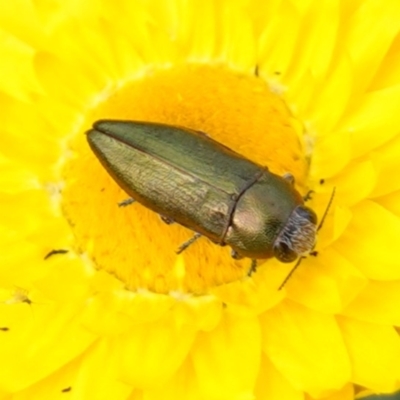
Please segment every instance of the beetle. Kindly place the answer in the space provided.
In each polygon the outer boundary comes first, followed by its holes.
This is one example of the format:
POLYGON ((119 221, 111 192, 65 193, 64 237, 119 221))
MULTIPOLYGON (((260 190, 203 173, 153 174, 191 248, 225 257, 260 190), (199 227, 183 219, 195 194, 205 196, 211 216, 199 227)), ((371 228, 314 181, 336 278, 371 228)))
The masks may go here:
POLYGON ((250 160, 211 138, 207 134, 184 127, 141 121, 101 120, 94 123, 93 128, 87 132, 88 143, 103 166, 122 189, 135 200, 161 215, 168 222, 174 221, 196 232, 195 236, 179 248, 179 253, 200 236, 205 236, 213 242, 222 246, 230 245, 233 258, 249 257, 255 264, 257 259, 277 258, 280 262, 289 263, 314 249, 317 227, 317 217, 314 211, 305 205, 302 196, 294 187, 294 177, 288 173, 282 177, 270 172, 268 168, 250 160))

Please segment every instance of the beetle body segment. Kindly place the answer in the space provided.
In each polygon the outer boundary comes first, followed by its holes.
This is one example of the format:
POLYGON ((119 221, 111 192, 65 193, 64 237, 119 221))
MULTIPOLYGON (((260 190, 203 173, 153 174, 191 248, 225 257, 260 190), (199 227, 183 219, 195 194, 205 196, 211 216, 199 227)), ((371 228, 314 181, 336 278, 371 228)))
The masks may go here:
POLYGON ((243 256, 258 259, 270 258, 274 256, 273 246, 274 242, 278 235, 284 228, 292 212, 302 201, 301 196, 295 191, 291 185, 280 177, 270 172, 265 171, 257 182, 248 189, 242 197, 238 200, 232 220, 225 239, 226 243, 230 245, 233 249, 243 256))
MULTIPOLYGON (((130 196, 152 210, 175 221, 180 224, 207 237, 214 242, 223 245, 227 244, 240 255, 255 259, 273 257, 276 241, 287 225, 296 208, 303 205, 303 200, 300 195, 289 182, 201 133, 190 129, 148 122, 105 120, 95 123, 93 129, 87 132, 88 142, 99 160, 114 179, 130 196)), ((309 241, 314 243, 315 235, 309 241)))

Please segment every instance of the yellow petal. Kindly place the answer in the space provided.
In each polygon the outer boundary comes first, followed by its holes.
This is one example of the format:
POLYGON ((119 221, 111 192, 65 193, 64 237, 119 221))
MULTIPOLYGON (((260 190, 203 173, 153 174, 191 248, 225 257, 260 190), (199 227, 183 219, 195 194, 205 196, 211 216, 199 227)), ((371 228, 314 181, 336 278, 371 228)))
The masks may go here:
MULTIPOLYGON (((66 254, 54 255, 47 259, 41 259, 42 263, 46 265, 46 275, 39 277, 35 276, 35 287, 44 295, 50 299, 59 302, 63 304, 71 299, 86 298, 91 295, 88 282, 94 271, 84 267, 81 259, 71 252, 66 254), (58 285, 61 280, 64 285, 58 285)), ((84 324, 85 316, 88 305, 85 306, 82 317, 82 324, 84 324)))
POLYGON ((261 2, 258 0, 251 0, 248 2, 246 2, 248 5, 247 11, 251 17, 253 22, 255 33, 256 31, 257 37, 266 27, 266 23, 271 20, 274 15, 277 15, 277 10, 283 0, 271 0, 267 2, 261 2))
POLYGON ((386 195, 375 200, 378 203, 385 208, 390 211, 395 215, 400 218, 400 191, 396 191, 396 192, 386 195))
POLYGON ((349 135, 344 134, 340 135, 336 134, 332 134, 319 138, 317 138, 314 147, 314 153, 310 170, 310 177, 315 180, 326 179, 340 172, 347 165, 351 158, 351 144, 349 135))
POLYGON ((367 283, 366 278, 347 260, 331 248, 326 249, 326 250, 319 252, 317 257, 310 257, 300 265, 286 285, 289 298, 312 309, 328 313, 338 313, 362 290, 367 283))
MULTIPOLYGON (((48 68, 47 62, 54 63, 54 66, 67 78, 71 79, 70 82, 74 82, 73 78, 76 74, 78 79, 75 81, 74 88, 79 92, 91 87, 94 89, 93 94, 101 90, 111 77, 115 79, 119 77, 118 70, 109 38, 101 20, 96 19, 96 7, 91 8, 89 2, 84 2, 83 7, 87 7, 88 16, 80 15, 75 18, 66 18, 60 25, 59 29, 55 29, 44 45, 40 49, 38 53, 40 57, 36 62, 37 73, 41 73, 41 67, 48 68), (79 42, 75 41, 77 36, 79 36, 79 42), (84 84, 84 88, 79 87, 80 84, 84 84)), ((47 73, 54 74, 50 69, 47 73)), ((50 90, 48 94, 54 93, 50 90)), ((92 1, 97 4, 97 0, 92 1)))
POLYGON ((363 162, 353 162, 346 166, 342 172, 329 180, 329 185, 336 188, 335 198, 334 199, 335 204, 339 204, 348 207, 356 204, 367 197, 372 191, 375 186, 377 179, 377 173, 376 169, 371 161, 367 161, 363 162))
POLYGON ((344 384, 350 380, 351 370, 350 363, 340 330, 333 316, 308 309, 291 301, 287 300, 261 316, 263 335, 263 349, 279 371, 296 389, 305 391, 314 397, 320 397, 329 393, 329 391, 340 389, 344 384))
POLYGON ((91 96, 97 91, 101 89, 101 83, 97 79, 97 72, 94 70, 86 73, 82 72, 83 68, 78 66, 78 60, 74 59, 66 61, 59 58, 52 54, 43 52, 39 52, 36 56, 34 61, 37 75, 41 84, 46 91, 52 98, 77 108, 83 108, 90 102, 95 100, 91 96), (75 85, 69 85, 70 81, 75 81, 75 85), (86 79, 89 75, 92 79, 86 79))
POLYGON ((220 56, 227 60, 228 65, 244 70, 253 70, 256 64, 256 45, 254 35, 252 22, 249 18, 245 7, 240 7, 236 2, 226 2, 222 9, 222 19, 218 27, 221 32, 221 45, 220 56))
POLYGON ((193 326, 198 330, 203 331, 212 331, 218 324, 220 322, 223 310, 223 305, 221 301, 213 296, 203 296, 201 297, 193 297, 180 301, 178 300, 174 306, 174 318, 178 326, 179 325, 183 325, 190 321, 193 326))
POLYGON ((196 332, 196 328, 188 324, 182 325, 175 322, 172 310, 163 317, 153 323, 148 323, 135 325, 131 330, 124 334, 119 336, 113 346, 117 346, 114 351, 119 353, 119 366, 121 378, 123 381, 137 388, 153 387, 154 382, 164 383, 174 375, 192 347, 196 332), (140 360, 140 362, 134 362, 131 360, 140 360), (162 364, 159 360, 163 360, 162 364))
MULTIPOLYGON (((54 179, 54 171, 47 166, 56 164, 60 158, 61 148, 58 137, 54 133, 54 128, 48 123, 28 104, 17 101, 10 101, 10 99, 0 97, 0 104, 2 108, 2 112, 6 113, 10 118, 6 121, 2 122, 2 142, 1 151, 3 155, 9 159, 14 161, 15 165, 24 166, 32 172, 36 174, 44 181, 54 179), (28 135, 33 125, 40 134, 35 137, 28 135)), ((14 186, 11 184, 7 186, 1 186, 2 190, 14 186)), ((3 167, 8 172, 9 168, 3 167)), ((4 173, 1 175, 8 175, 4 173)))
MULTIPOLYGON (((332 393, 332 394, 322 398, 319 398, 319 400, 354 400, 354 386, 350 383, 348 384, 347 384, 341 389, 332 393)), ((305 400, 313 400, 315 399, 311 397, 306 395, 305 400)))
POLYGON ((0 167, 2 171, 7 171, 7 173, 0 174, 0 184, 2 191, 8 194, 19 193, 25 191, 32 191, 32 189, 38 189, 40 185, 38 178, 34 171, 22 165, 16 165, 12 162, 8 160, 2 159, 0 154, 0 167))
POLYGON ((397 248, 393 244, 398 242, 400 235, 400 220, 388 211, 376 203, 372 201, 365 200, 353 209, 353 218, 348 227, 348 228, 333 246, 354 265, 357 266, 364 275, 372 279, 383 280, 400 279, 400 270, 398 266, 397 248))
MULTIPOLYGON (((35 105, 37 114, 46 124, 44 132, 53 136, 55 140, 59 141, 58 143, 62 145, 66 143, 65 139, 68 134, 76 131, 77 127, 76 123, 77 119, 76 110, 76 106, 63 102, 55 102, 52 97, 44 97, 44 96, 37 99, 35 105)), ((64 152, 64 156, 68 156, 68 149, 64 148, 62 149, 64 152)), ((24 126, 32 121, 29 119, 21 124, 24 126)), ((17 122, 14 126, 18 127, 17 122)))
POLYGON ((58 397, 62 399, 63 397, 76 391, 76 377, 79 373, 79 368, 82 361, 82 356, 79 356, 61 368, 45 378, 21 391, 12 396, 17 400, 31 400, 36 397, 45 400, 52 400, 58 397))
POLYGON ((43 224, 43 220, 49 222, 54 218, 50 205, 50 199, 48 193, 43 190, 32 190, 16 194, 4 194, 0 197, 2 205, 0 209, 0 217, 3 226, 7 226, 11 229, 13 227, 18 227, 20 230, 20 235, 25 238, 36 233, 43 224), (12 203, 17 209, 24 210, 20 215, 16 213, 9 213, 8 210, 12 203))
POLYGON ((257 399, 280 400, 304 400, 304 396, 303 392, 294 388, 283 375, 279 372, 271 361, 264 355, 263 355, 258 379, 255 390, 255 395, 257 399))
POLYGON ((0 342, 0 358, 7 361, 7 368, 3 369, 0 375, 0 386, 11 392, 19 391, 51 374, 81 353, 94 341, 95 337, 82 327, 81 323, 80 312, 83 306, 81 301, 72 301, 63 307, 61 313, 59 305, 44 299, 36 301, 34 296, 31 304, 11 302, 0 304, 0 313, 2 321, 10 329, 0 342), (35 345, 30 347, 29 351, 26 350, 26 343, 31 343, 34 337, 35 345))
POLYGON ((352 366, 353 382, 366 387, 371 388, 377 392, 384 392, 389 393, 399 388, 400 375, 400 371, 398 367, 398 361, 400 358, 400 338, 394 327, 388 326, 382 326, 343 317, 338 317, 338 322, 343 333, 343 337, 351 360, 352 366))
POLYGON ((104 337, 95 343, 85 352, 81 362, 76 363, 75 367, 78 372, 75 379, 71 381, 68 387, 71 387, 71 394, 78 399, 85 399, 89 398, 96 399, 113 399, 122 400, 127 398, 132 389, 130 385, 120 379, 119 374, 119 358, 120 354, 117 352, 118 346, 115 342, 115 338, 104 337))
POLYGON ((156 321, 162 317, 173 307, 175 300, 170 296, 144 291, 137 293, 129 293, 130 297, 129 301, 126 301, 121 307, 121 312, 132 317, 136 323, 144 323, 156 321), (146 309, 146 313, 143 313, 143 309, 146 309))
MULTIPOLYGON (((169 381, 164 384, 159 384, 144 391, 144 396, 146 400, 158 400, 162 399, 169 400, 183 399, 188 400, 203 400, 204 398, 200 392, 196 374, 192 363, 190 359, 187 359, 181 366, 177 372, 169 381)), ((130 397, 129 400, 136 400, 136 398, 130 397)), ((142 400, 141 396, 138 400, 142 400)))
POLYGON ((82 323, 88 330, 100 336, 107 335, 114 335, 124 333, 133 328, 135 321, 127 315, 121 312, 123 300, 121 300, 121 296, 116 295, 114 292, 104 292, 96 295, 95 298, 88 302, 88 306, 85 308, 84 317, 82 323), (107 309, 107 314, 106 312, 100 320, 98 317, 104 309, 107 309))
POLYGON ((396 281, 386 282, 370 281, 358 295, 343 311, 344 315, 357 319, 373 323, 400 326, 400 281, 396 281))
POLYGON ((14 37, 8 33, 0 29, 0 50, 2 55, 2 59, 0 65, 0 76, 8 78, 0 81, 0 92, 6 93, 10 96, 23 101, 31 101, 30 94, 33 92, 40 93, 41 89, 35 75, 33 67, 34 49, 14 37))
POLYGON ((371 154, 374 166, 377 172, 377 183, 370 197, 377 197, 385 195, 400 189, 400 180, 397 176, 397 171, 400 171, 400 135, 398 135, 376 151, 371 154))
POLYGON ((296 48, 292 55, 293 59, 289 70, 287 74, 287 79, 291 89, 298 93, 298 80, 306 73, 311 73, 317 83, 313 88, 318 88, 318 82, 324 78, 330 65, 336 43, 340 12, 339 2, 334 1, 324 0, 317 2, 309 2, 305 14, 302 19, 301 34, 297 36, 296 48))
POLYGON ((36 278, 48 272, 48 265, 42 261, 44 256, 35 244, 25 240, 15 240, 15 235, 11 235, 9 239, 5 235, 10 234, 9 229, 5 228, 3 229, 7 232, 1 232, 0 237, 2 241, 9 251, 9 253, 5 253, 0 254, 0 273, 1 281, 4 286, 13 284, 23 286, 28 282, 31 282, 32 278, 36 278))
MULTIPOLYGON (((345 111, 350 99, 353 80, 353 72, 350 60, 344 57, 336 61, 336 65, 332 66, 329 75, 319 84, 316 82, 312 96, 310 96, 308 107, 302 111, 301 107, 298 111, 307 116, 310 122, 312 131, 317 133, 322 136, 331 131, 340 119, 345 111), (322 103, 325 106, 321 107, 322 103)), ((299 88, 299 92, 304 89, 299 88)), ((302 96, 300 92, 298 97, 302 96)), ((329 26, 330 22, 325 25, 329 26)))
POLYGON ((264 26, 264 30, 261 34, 259 41, 259 49, 260 67, 272 76, 276 73, 280 75, 287 72, 292 61, 296 40, 300 27, 300 21, 299 14, 295 7, 290 3, 281 2, 278 8, 277 15, 264 26), (284 26, 286 34, 282 36, 282 30, 284 26))
POLYGON ((396 135, 399 131, 397 116, 397 105, 400 100, 400 85, 395 86, 366 94, 362 100, 356 103, 356 109, 336 128, 340 135, 351 136, 352 154, 354 158, 358 157, 385 143, 396 135))
MULTIPOLYGON (((187 41, 188 37, 193 38, 193 35, 187 34, 187 29, 198 21, 199 24, 206 24, 207 20, 202 20, 199 14, 204 10, 202 8, 182 6, 182 15, 178 11, 175 15, 175 10, 180 8, 177 2, 158 1, 156 2, 134 2, 125 0, 122 2, 106 2, 101 5, 104 7, 104 16, 108 21, 109 26, 117 25, 118 39, 120 35, 125 37, 129 45, 129 49, 136 60, 141 60, 146 68, 148 59, 155 64, 169 64, 172 58, 178 61, 181 53, 176 51, 174 44, 181 48, 186 49, 188 43, 180 43, 180 41, 187 41), (191 13, 196 12, 199 19, 193 19, 191 13), (121 19, 121 7, 124 11, 124 17, 121 19), (178 22, 179 15, 181 17, 178 22), (134 25, 135 29, 131 29, 134 25), (177 30, 181 28, 181 32, 177 30)), ((108 38, 103 36, 98 42, 99 46, 97 50, 101 51, 102 40, 108 38)), ((205 35, 204 37, 210 43, 210 38, 205 35)), ((133 67, 130 71, 136 72, 133 67)), ((103 61, 108 61, 106 56, 103 61)), ((207 1, 203 4, 207 7, 207 1)), ((210 14, 211 19, 214 14, 210 14)), ((128 51, 125 47, 124 52, 128 51)), ((136 61, 133 65, 137 65, 136 61)))
POLYGON ((53 27, 59 24, 61 25, 72 18, 89 19, 90 16, 95 16, 100 8, 96 0, 87 0, 84 2, 77 0, 70 0, 67 2, 54 2, 50 4, 45 0, 36 0, 34 3, 36 13, 43 24, 45 23, 53 27))
POLYGON ((275 262, 272 260, 259 267, 256 275, 250 279, 219 286, 212 289, 212 293, 216 295, 222 301, 229 306, 230 312, 243 316, 247 316, 251 315, 255 316, 266 310, 271 308, 280 302, 284 297, 284 292, 276 290, 285 278, 285 272, 279 262, 275 262))
POLYGON ((254 385, 256 381, 260 362, 261 339, 259 323, 256 317, 242 317, 226 315, 217 328, 213 331, 199 334, 196 341, 191 354, 195 371, 199 381, 199 385, 204 398, 217 399, 251 399, 254 385))
MULTIPOLYGON (((111 19, 108 23, 104 22, 102 26, 103 33, 110 45, 112 52, 113 68, 116 70, 120 80, 129 80, 134 78, 144 70, 146 66, 139 54, 132 47, 132 45, 127 35, 121 31, 121 26, 111 19), (130 49, 130 51, 126 51, 126 49, 130 49)), ((98 51, 102 52, 102 47, 103 43, 101 43, 98 51)), ((120 7, 119 2, 116 7, 120 7)), ((119 20, 118 16, 114 17, 119 20)))
POLYGON ((399 82, 399 75, 398 71, 400 70, 400 39, 398 35, 393 42, 389 51, 383 61, 378 72, 376 74, 370 89, 372 91, 381 89, 397 85, 399 82))
POLYGON ((396 1, 390 1, 383 3, 378 0, 362 1, 358 3, 354 13, 349 13, 350 17, 345 35, 342 39, 342 43, 346 43, 346 51, 340 52, 343 54, 349 53, 353 63, 354 79, 354 93, 360 93, 366 90, 385 56, 392 42, 398 33, 400 28, 399 20, 400 16, 400 3, 396 1), (379 24, 371 23, 371 21, 379 21, 379 24))
POLYGON ((16 0, 12 2, 3 1, 1 6, 0 21, 0 26, 1 26, 17 38, 33 47, 39 45, 43 40, 45 28, 47 27, 46 20, 41 25, 36 15, 35 3, 30 0, 16 0), (18 17, 16 18, 15 10, 18 9, 18 17))

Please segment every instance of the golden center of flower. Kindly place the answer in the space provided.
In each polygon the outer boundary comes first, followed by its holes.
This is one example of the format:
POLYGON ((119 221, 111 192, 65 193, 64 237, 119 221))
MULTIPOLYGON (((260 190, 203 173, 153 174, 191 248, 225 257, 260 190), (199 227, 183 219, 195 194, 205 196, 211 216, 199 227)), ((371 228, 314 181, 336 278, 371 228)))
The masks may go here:
POLYGON ((301 126, 291 115, 281 98, 271 92, 266 83, 257 76, 245 75, 221 67, 196 65, 187 65, 150 72, 111 94, 88 115, 80 133, 70 145, 75 155, 68 160, 64 168, 66 186, 63 199, 63 208, 75 234, 78 251, 88 254, 98 268, 109 272, 124 282, 127 289, 135 290, 143 288, 160 293, 167 293, 174 290, 195 293, 205 293, 209 288, 241 279, 246 276, 250 265, 250 259, 236 260, 231 258, 229 248, 216 245, 203 236, 178 256, 176 252, 177 248, 192 236, 193 232, 177 224, 166 225, 158 215, 138 203, 119 208, 118 203, 129 197, 113 180, 94 155, 87 142, 85 133, 97 119, 123 119, 158 122, 186 127, 207 133, 210 137, 250 159, 281 175, 289 171, 294 175, 300 192, 304 192, 303 188, 306 168, 301 142, 301 126))

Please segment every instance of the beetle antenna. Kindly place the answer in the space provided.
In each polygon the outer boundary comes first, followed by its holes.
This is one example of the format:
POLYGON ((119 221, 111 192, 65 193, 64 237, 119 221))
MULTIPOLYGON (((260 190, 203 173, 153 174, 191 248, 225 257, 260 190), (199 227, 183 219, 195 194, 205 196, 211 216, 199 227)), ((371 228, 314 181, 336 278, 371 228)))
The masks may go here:
POLYGON ((301 256, 298 260, 294 267, 291 270, 285 278, 284 280, 278 289, 280 291, 285 285, 295 271, 298 267, 303 259, 307 257, 303 256, 301 256))
POLYGON ((318 232, 322 227, 324 223, 329 210, 332 204, 334 196, 335 196, 336 187, 334 187, 332 191, 332 192, 331 196, 324 213, 320 223, 317 229, 318 232))

